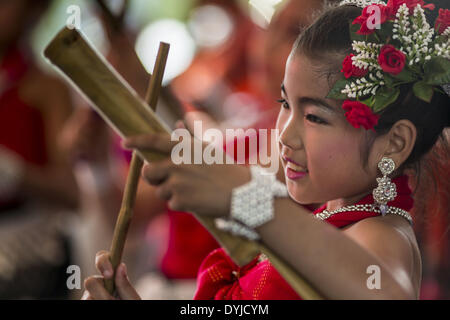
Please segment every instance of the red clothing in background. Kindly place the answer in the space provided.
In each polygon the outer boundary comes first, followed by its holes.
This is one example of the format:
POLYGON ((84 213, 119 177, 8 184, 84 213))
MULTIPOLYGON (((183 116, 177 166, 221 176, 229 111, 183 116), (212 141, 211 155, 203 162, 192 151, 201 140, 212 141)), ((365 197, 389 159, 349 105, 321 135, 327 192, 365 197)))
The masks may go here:
POLYGON ((161 271, 167 278, 174 279, 195 279, 200 265, 209 252, 219 247, 218 243, 214 239, 204 227, 189 213, 173 211, 168 208, 167 212, 169 220, 169 237, 167 250, 164 255, 161 264, 161 271))
POLYGON ((22 101, 19 95, 19 83, 25 75, 30 66, 24 55, 16 48, 8 51, 1 63, 0 67, 0 71, 2 79, 0 89, 0 144, 18 154, 27 162, 39 165, 44 165, 47 160, 47 155, 45 141, 45 134, 43 120, 40 111, 22 101))
MULTIPOLYGON (((25 162, 41 166, 45 165, 47 161, 47 153, 46 149, 44 123, 40 111, 24 102, 19 95, 19 85, 31 65, 22 52, 17 48, 13 46, 6 54, 0 64, 0 146, 7 148, 17 155, 21 157, 25 162)), ((0 210, 17 206, 22 202, 18 199, 11 199, 0 203, 0 210)))

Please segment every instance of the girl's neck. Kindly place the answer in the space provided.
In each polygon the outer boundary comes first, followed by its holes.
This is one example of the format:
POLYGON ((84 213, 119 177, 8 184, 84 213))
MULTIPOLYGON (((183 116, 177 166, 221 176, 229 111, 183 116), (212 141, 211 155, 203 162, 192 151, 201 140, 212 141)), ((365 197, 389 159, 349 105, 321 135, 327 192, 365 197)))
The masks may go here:
POLYGON ((356 204, 359 201, 368 195, 372 193, 372 191, 365 191, 367 192, 356 195, 352 197, 335 199, 335 200, 328 201, 326 207, 327 210, 331 211, 347 206, 356 204))
MULTIPOLYGON (((330 211, 338 209, 347 206, 356 204, 358 202, 368 195, 373 193, 372 192, 377 186, 377 184, 374 180, 374 184, 366 191, 356 195, 346 198, 341 198, 333 200, 328 201, 326 207, 326 209, 330 211)), ((394 174, 392 176, 391 180, 393 180, 404 174, 404 173, 399 170, 394 174)))

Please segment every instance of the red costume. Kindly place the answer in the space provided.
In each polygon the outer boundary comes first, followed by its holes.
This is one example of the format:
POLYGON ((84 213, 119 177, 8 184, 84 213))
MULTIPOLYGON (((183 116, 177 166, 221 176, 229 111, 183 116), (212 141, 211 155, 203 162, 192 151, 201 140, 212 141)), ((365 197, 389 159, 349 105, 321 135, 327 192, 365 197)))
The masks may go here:
MULTIPOLYGON (((237 266, 228 256, 223 249, 217 249, 209 254, 202 264, 198 274, 198 287, 194 299, 199 300, 211 299, 220 300, 288 300, 301 299, 283 278, 278 273, 268 260, 260 261, 258 256, 250 263, 243 267, 237 266)), ((401 176, 392 180, 397 186, 397 191, 398 195, 394 201, 388 203, 389 206, 393 206, 408 211, 413 207, 413 202, 407 176, 401 176)), ((373 217, 379 215, 378 213, 370 212, 349 211, 336 214, 328 218, 327 222, 338 228, 341 228, 369 217, 373 217)), ((374 202, 372 195, 368 195, 356 204, 370 204, 374 202)), ((326 209, 325 205, 313 212, 314 215, 326 209)))

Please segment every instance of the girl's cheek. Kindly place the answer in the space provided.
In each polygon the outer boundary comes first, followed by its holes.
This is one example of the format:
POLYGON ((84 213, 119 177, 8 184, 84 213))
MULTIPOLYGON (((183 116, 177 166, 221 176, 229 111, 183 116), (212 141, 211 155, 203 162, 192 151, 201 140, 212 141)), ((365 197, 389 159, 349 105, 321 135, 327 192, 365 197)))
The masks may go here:
POLYGON ((309 156, 310 167, 311 167, 309 171, 315 175, 319 174, 324 175, 328 175, 333 168, 338 168, 346 164, 350 161, 349 156, 356 151, 355 150, 352 144, 343 142, 338 139, 334 139, 330 136, 329 139, 321 139, 319 143, 314 143, 314 148, 308 152, 309 156))

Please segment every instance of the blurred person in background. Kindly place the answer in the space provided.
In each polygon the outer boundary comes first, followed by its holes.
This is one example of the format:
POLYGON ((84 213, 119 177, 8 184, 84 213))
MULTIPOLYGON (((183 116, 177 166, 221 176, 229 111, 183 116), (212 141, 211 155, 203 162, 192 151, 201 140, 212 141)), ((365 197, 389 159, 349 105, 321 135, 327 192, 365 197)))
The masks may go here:
POLYGON ((47 8, 50 1, 40 0, 1 0, 0 5, 0 298, 8 299, 23 298, 67 298, 66 276, 66 267, 71 264, 70 244, 65 232, 67 212, 72 212, 77 209, 79 202, 79 191, 69 163, 57 140, 62 128, 72 111, 72 104, 68 90, 62 81, 46 74, 37 67, 31 54, 29 36, 36 23, 47 8))
POLYGON ((426 196, 417 199, 413 212, 416 221, 414 228, 421 251, 423 264, 422 282, 420 295, 420 299, 431 300, 450 299, 450 219, 449 215, 450 209, 450 165, 448 158, 450 143, 450 130, 446 129, 443 134, 444 140, 437 143, 435 148, 425 156, 420 165, 420 178, 418 187, 413 185, 415 192, 426 196), (417 212, 423 212, 423 214, 414 214, 417 212), (434 192, 429 192, 430 188, 434 192))

